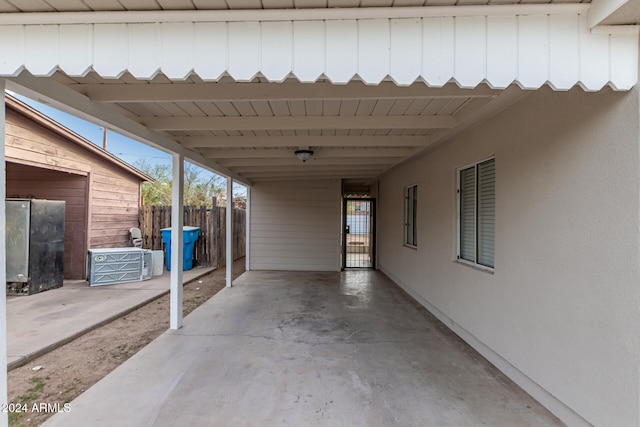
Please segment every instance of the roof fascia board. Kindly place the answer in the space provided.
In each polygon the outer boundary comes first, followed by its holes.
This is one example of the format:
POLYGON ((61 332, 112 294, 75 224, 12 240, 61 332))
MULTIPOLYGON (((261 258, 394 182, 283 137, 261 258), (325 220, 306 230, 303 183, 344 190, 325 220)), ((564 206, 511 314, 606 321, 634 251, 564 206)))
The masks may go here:
POLYGON ((589 9, 589 4, 530 4, 526 5, 479 5, 457 6, 399 7, 347 8, 289 9, 202 10, 196 11, 120 11, 33 13, 0 13, 0 25, 110 24, 145 23, 249 22, 300 21, 365 19, 448 17, 477 16, 504 16, 539 14, 577 14, 586 13, 589 9))
POLYGON ((595 27, 628 2, 630 0, 592 0, 588 13, 588 17, 587 22, 590 29, 595 27))
POLYGON ((138 123, 94 102, 59 83, 52 80, 34 77, 23 72, 20 76, 6 79, 7 89, 52 106, 75 116, 92 122, 102 126, 116 130, 121 134, 137 141, 154 147, 166 152, 182 154, 188 160, 204 168, 227 177, 231 177, 236 181, 251 186, 251 182, 210 159, 206 158, 195 152, 187 149, 175 141, 149 129, 138 123))

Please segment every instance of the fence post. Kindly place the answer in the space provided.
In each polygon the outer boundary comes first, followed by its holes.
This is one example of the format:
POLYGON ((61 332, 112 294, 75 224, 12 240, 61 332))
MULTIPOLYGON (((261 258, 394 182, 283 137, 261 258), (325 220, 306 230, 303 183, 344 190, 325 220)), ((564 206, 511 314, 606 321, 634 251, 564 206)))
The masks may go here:
POLYGON ((218 255, 219 241, 219 225, 218 221, 219 211, 217 204, 217 198, 213 196, 212 204, 212 208, 210 218, 213 240, 212 252, 213 254, 213 260, 212 265, 219 269, 220 264, 220 260, 218 255))
POLYGON ((199 254, 201 261, 202 265, 211 266, 211 265, 207 248, 208 248, 208 241, 209 235, 207 234, 206 221, 206 206, 201 204, 199 211, 198 219, 200 230, 200 237, 198 242, 199 254))
POLYGON ((218 266, 220 267, 226 264, 226 227, 224 227, 226 214, 226 207, 219 207, 218 210, 217 222, 218 238, 218 245, 217 249, 218 253, 218 266))
MULTIPOLYGON (((195 257, 196 265, 203 266, 212 266, 218 268, 226 264, 226 208, 217 206, 217 198, 212 198, 213 205, 210 210, 206 206, 194 207, 184 207, 183 213, 184 217, 184 225, 200 226, 201 234, 195 246, 195 257)), ((171 206, 152 206, 142 206, 139 212, 140 228, 143 234, 144 247, 154 250, 162 250, 163 246, 160 229, 169 227, 171 220, 171 206)), ((233 247, 232 261, 246 255, 246 244, 245 240, 246 226, 246 211, 241 209, 233 209, 233 233, 232 237, 233 247)))

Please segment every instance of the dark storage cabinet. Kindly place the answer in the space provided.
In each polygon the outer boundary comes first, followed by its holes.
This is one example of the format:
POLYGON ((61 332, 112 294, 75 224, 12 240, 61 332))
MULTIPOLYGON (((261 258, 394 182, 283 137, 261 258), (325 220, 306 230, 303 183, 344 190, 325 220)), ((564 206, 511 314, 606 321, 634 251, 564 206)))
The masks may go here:
POLYGON ((6 250, 7 292, 11 294, 33 294, 46 290, 63 286, 64 262, 64 239, 65 201, 6 199, 6 250))

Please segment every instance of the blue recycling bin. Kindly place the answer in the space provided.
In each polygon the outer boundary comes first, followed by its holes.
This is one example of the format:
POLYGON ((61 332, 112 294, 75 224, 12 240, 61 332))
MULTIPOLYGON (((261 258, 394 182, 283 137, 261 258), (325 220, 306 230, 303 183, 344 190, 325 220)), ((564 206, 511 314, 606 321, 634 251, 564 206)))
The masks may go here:
MULTIPOLYGON (((184 226, 183 229, 183 271, 193 269, 193 257, 195 241, 199 238, 200 227, 184 226)), ((171 228, 165 228, 160 230, 162 235, 162 240, 166 247, 165 256, 167 270, 171 271, 171 228)))

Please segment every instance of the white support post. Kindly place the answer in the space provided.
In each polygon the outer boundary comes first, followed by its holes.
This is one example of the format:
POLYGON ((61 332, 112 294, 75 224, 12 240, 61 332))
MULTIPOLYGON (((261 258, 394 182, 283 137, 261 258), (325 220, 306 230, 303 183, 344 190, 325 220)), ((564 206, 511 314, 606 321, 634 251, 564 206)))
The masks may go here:
POLYGON ((184 179, 184 157, 180 154, 174 153, 172 159, 172 209, 171 232, 171 255, 170 308, 170 329, 176 330, 182 326, 183 314, 183 207, 184 179))
POLYGON ((233 179, 229 177, 227 179, 227 191, 226 214, 226 286, 231 288, 232 284, 233 258, 233 179))
POLYGON ((246 203, 245 214, 246 218, 245 231, 245 270, 250 272, 250 246, 251 224, 250 220, 251 210, 251 188, 247 186, 246 189, 246 203))
MULTIPOLYGON (((0 88, 2 95, 0 103, 0 212, 0 249, 2 247, 0 259, 0 283, 6 283, 6 219, 5 215, 6 181, 5 142, 5 124, 6 118, 5 89, 5 80, 0 77, 0 88)), ((4 405, 8 403, 7 368, 7 329, 6 290, 2 289, 0 293, 0 365, 3 369, 0 369, 0 404, 4 405)), ((0 427, 4 427, 8 426, 8 412, 2 411, 0 418, 0 427)))

